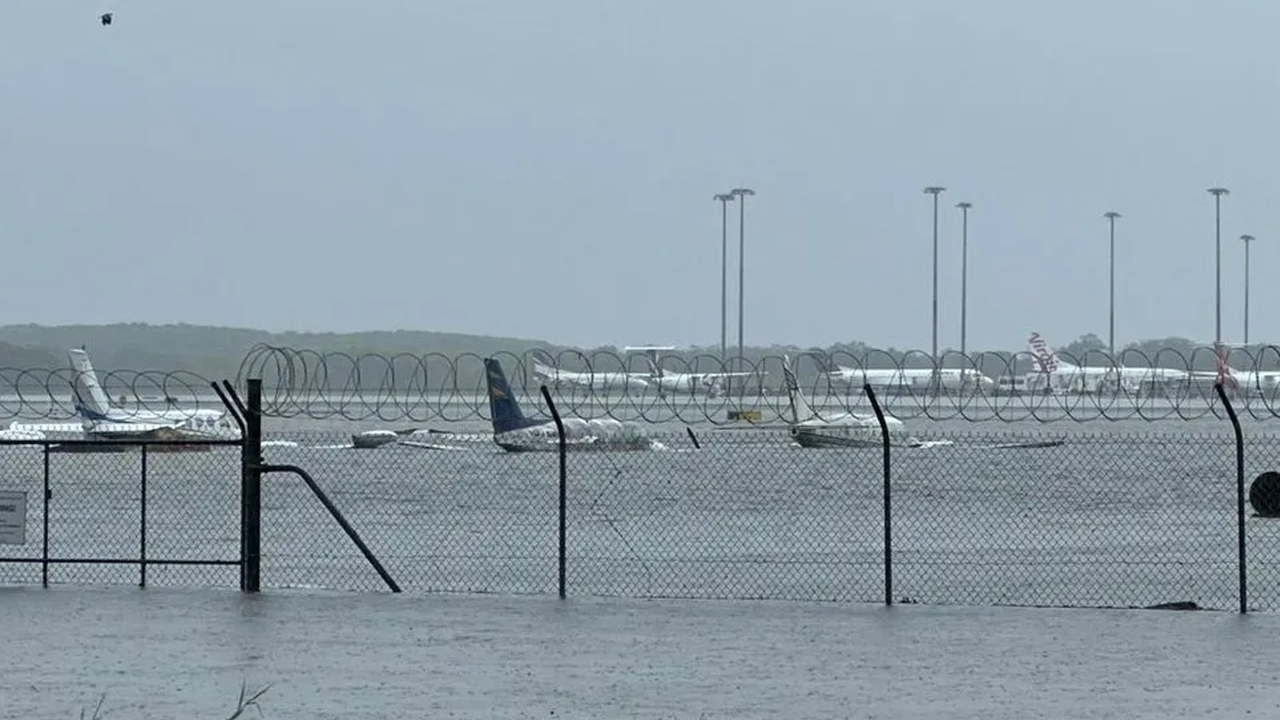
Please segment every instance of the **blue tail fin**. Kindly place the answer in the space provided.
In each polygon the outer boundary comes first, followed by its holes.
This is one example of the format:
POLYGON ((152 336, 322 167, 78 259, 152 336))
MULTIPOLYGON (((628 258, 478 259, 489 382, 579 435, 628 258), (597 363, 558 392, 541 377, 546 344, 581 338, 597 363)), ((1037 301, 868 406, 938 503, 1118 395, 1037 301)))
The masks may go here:
POLYGON ((494 433, 505 433, 541 424, 539 421, 529 420, 523 414, 510 388, 500 364, 496 358, 485 358, 484 362, 486 371, 490 408, 494 433))

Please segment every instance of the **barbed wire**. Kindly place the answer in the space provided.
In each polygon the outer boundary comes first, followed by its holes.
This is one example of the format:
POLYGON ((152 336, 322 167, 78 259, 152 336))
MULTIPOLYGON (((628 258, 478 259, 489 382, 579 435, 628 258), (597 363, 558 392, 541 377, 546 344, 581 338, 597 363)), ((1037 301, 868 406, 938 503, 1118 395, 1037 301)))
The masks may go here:
MULTIPOLYGON (((551 386, 562 414, 630 421, 727 424, 732 414, 754 423, 786 422, 790 415, 782 368, 789 362, 809 403, 820 412, 872 412, 862 387, 869 382, 887 411, 897 417, 988 422, 1199 419, 1224 417, 1212 385, 1219 377, 1214 349, 1205 347, 1186 353, 1168 347, 1150 355, 1131 349, 1113 358, 1100 351, 1078 358, 1066 353, 1037 357, 1031 353, 963 355, 949 351, 935 367, 926 353, 873 351, 857 357, 849 353, 806 350, 723 361, 713 354, 664 354, 656 366, 642 353, 531 350, 524 353, 494 352, 527 414, 548 418, 538 387, 551 386)), ((474 353, 352 354, 258 344, 243 357, 234 381, 242 390, 250 377, 263 379, 265 413, 271 417, 426 422, 489 421, 484 356, 474 353)), ((151 413, 180 407, 223 409, 206 378, 189 372, 115 370, 97 375, 119 415, 151 413)), ((0 369, 0 418, 58 419, 78 416, 72 396, 73 369, 0 369)), ((1225 358, 1234 368, 1227 384, 1234 391, 1237 412, 1258 419, 1280 416, 1280 347, 1270 346, 1252 350, 1234 349, 1225 358)))
MULTIPOLYGON (((964 355, 949 351, 934 366, 926 353, 872 351, 858 358, 849 353, 802 350, 786 355, 766 355, 723 361, 713 354, 663 354, 655 365, 642 353, 531 350, 523 353, 494 352, 525 410, 546 416, 538 389, 544 383, 554 388, 561 411, 576 416, 693 424, 730 422, 730 412, 760 424, 786 420, 790 405, 783 386, 783 365, 790 363, 810 404, 821 412, 871 412, 862 387, 869 382, 896 417, 981 422, 1192 419, 1223 416, 1213 386, 1218 378, 1216 353, 1206 346, 1185 354, 1169 347, 1150 355, 1131 349, 1113 358, 1098 352, 1079 359, 1065 352, 1041 357, 1031 353, 964 355), (927 393, 931 382, 943 393, 927 393)), ((489 420, 483 356, 476 354, 351 354, 259 345, 246 354, 236 380, 263 378, 265 409, 274 416, 293 417, 431 421, 489 420)), ((1239 367, 1274 367, 1276 380, 1235 370, 1238 410, 1258 418, 1280 416, 1280 348, 1270 346, 1249 354, 1237 348, 1225 358, 1239 367)))

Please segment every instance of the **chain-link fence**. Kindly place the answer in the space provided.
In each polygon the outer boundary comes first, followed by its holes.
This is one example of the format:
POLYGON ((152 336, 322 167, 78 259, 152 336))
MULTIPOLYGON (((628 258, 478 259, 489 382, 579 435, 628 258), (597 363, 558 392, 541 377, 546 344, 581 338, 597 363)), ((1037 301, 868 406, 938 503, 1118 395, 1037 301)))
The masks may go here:
MULTIPOLYGON (((568 442, 562 459, 556 437, 527 453, 500 447, 492 434, 402 433, 378 448, 356 448, 351 433, 278 432, 262 445, 266 466, 297 466, 314 478, 314 490, 299 476, 268 471, 261 484, 262 586, 385 590, 371 555, 404 591, 551 595, 562 589, 569 595, 837 601, 1140 607, 1183 602, 1224 610, 1238 607, 1240 578, 1236 435, 1225 421, 1218 431, 1004 432, 891 438, 887 484, 884 449, 876 437, 861 437, 854 446, 802 447, 784 430, 713 430, 652 436, 647 443, 612 446, 568 442)), ((243 559, 240 446, 206 442, 197 448, 138 443, 110 452, 85 453, 44 441, 0 446, 0 540, 0 583, 107 583, 235 586, 243 559), (4 528, 6 503, 21 494, 26 518, 19 543, 4 528)), ((1280 438, 1245 428, 1242 436, 1249 609, 1280 610, 1280 519, 1256 513, 1255 477, 1280 469, 1280 438)))
POLYGON ((226 442, 203 443, 126 441, 114 443, 83 441, 5 442, 0 447, 0 584, 104 584, 238 586, 240 566, 240 445, 226 442))
MULTIPOLYGON (((565 591, 570 595, 880 602, 886 598, 886 562, 891 569, 894 602, 1136 607, 1185 602, 1225 610, 1238 606, 1236 454, 1229 425, 1220 432, 991 433, 922 437, 891 447, 890 492, 886 495, 882 447, 800 448, 786 432, 718 432, 667 436, 648 449, 565 452, 564 517, 565 591), (885 553, 886 525, 891 533, 891 553, 885 553)), ((295 434, 296 446, 266 448, 267 460, 305 465, 403 589, 421 592, 555 593, 559 583, 560 519, 560 458, 557 452, 507 452, 484 435, 467 441, 441 434, 428 443, 394 443, 375 450, 354 450, 335 435, 295 434)), ((280 477, 264 488, 264 585, 380 589, 385 584, 299 481, 280 477)), ((1280 607, 1280 581, 1275 569, 1280 521, 1257 516, 1246 504, 1251 609, 1280 607)), ((1246 442, 1246 484, 1257 474, 1280 466, 1280 439, 1257 435, 1246 442)))

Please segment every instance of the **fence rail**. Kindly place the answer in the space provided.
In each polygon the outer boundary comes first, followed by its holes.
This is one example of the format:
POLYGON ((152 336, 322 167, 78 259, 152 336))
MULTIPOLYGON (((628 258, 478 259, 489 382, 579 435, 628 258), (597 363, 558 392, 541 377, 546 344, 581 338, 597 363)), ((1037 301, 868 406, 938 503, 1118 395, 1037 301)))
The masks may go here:
MULTIPOLYGON (((568 451, 557 396, 540 387, 542 399, 560 430, 547 452, 504 452, 493 443, 397 442, 375 450, 355 450, 329 433, 296 432, 261 441, 261 386, 250 382, 248 409, 229 403, 246 429, 244 443, 217 443, 205 453, 160 453, 160 443, 135 453, 59 453, 50 442, 0 443, 5 473, 0 491, 27 491, 32 516, 44 519, 44 537, 0 554, 0 582, 142 582, 149 584, 232 584, 219 566, 240 565, 242 589, 290 587, 348 590, 758 599, 858 602, 1108 607, 1194 606, 1238 611, 1280 610, 1280 519, 1246 511, 1262 478, 1280 467, 1280 437, 1247 430, 1224 388, 1217 390, 1229 421, 1200 432, 1098 432, 1053 439, 1040 432, 969 432, 927 436, 903 445, 882 421, 880 438, 864 447, 796 448, 787 432, 702 433, 643 450, 568 451)), ((863 388, 871 408, 881 406, 872 388, 863 388)))
POLYGON ((233 585, 241 562, 235 544, 240 522, 231 511, 235 496, 233 485, 201 483, 207 473, 232 475, 240 460, 222 451, 239 443, 123 440, 111 443, 113 451, 101 452, 102 442, 78 440, 31 442, 0 441, 5 473, 0 488, 0 568, 9 567, 19 581, 33 581, 36 568, 41 584, 65 582, 135 582, 139 585, 233 585), (28 518, 34 518, 39 529, 39 540, 28 539, 28 518), (196 450, 203 451, 195 462, 177 456, 196 450))

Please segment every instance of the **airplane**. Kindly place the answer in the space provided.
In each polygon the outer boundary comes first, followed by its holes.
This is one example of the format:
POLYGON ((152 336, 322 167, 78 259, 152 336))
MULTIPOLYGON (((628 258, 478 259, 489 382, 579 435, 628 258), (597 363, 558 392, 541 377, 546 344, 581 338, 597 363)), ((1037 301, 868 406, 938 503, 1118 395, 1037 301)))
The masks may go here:
MULTIPOLYGON (((509 386, 500 362, 494 358, 484 358, 494 441, 499 447, 508 452, 557 451, 559 440, 554 420, 535 420, 526 418, 509 386)), ((599 419, 563 418, 566 439, 566 449, 576 451, 622 451, 659 449, 660 444, 644 436, 636 425, 611 419, 599 419)))
MULTIPOLYGON (((801 447, 882 447, 884 441, 878 419, 873 415, 865 415, 849 412, 821 415, 807 403, 791 370, 789 359, 784 364, 785 385, 789 396, 792 420, 791 435, 801 447), (803 415, 805 420, 798 419, 803 415)), ((946 439, 922 440, 907 433, 903 421, 886 414, 884 427, 888 432, 890 445, 917 449, 956 446, 956 441, 946 439)), ((1065 440, 1058 438, 1045 438, 978 445, 965 445, 969 447, 994 450, 1052 448, 1065 444, 1065 440)))
POLYGON ((1275 394, 1280 387, 1280 371, 1243 371, 1237 370, 1229 365, 1225 353, 1216 358, 1217 371, 1213 373, 1196 372, 1192 374, 1199 379, 1213 379, 1238 394, 1249 392, 1261 394, 1275 394))
POLYGON ((1059 359, 1038 332, 1032 332, 1028 339, 1028 349, 1039 367, 1026 376, 1026 387, 1035 390, 1060 390, 1079 393, 1088 392, 1099 392, 1106 387, 1116 384, 1127 391, 1136 391, 1153 384, 1168 384, 1187 381, 1195 375, 1184 370, 1155 367, 1127 367, 1120 365, 1109 367, 1078 366, 1059 359))
POLYGON ((80 423, 11 423, 8 434, 19 440, 20 433, 81 433, 89 439, 115 439, 132 438, 169 432, 180 438, 233 439, 239 436, 239 430, 224 411, 209 409, 172 409, 158 412, 146 410, 131 411, 112 406, 109 398, 99 382, 85 349, 72 349, 67 351, 72 373, 72 406, 80 418, 80 423))
POLYGON ((238 427, 234 426, 224 410, 204 409, 172 409, 161 411, 140 410, 131 411, 112 406, 109 398, 100 384, 85 349, 70 349, 68 355, 73 373, 72 385, 73 407, 84 421, 86 431, 95 436, 132 436, 164 429, 174 430, 183 435, 224 436, 234 431, 238 435, 238 427))
MULTIPOLYGON (((802 447, 881 447, 883 443, 882 431, 877 416, 845 412, 823 415, 814 410, 805 399, 790 365, 790 358, 784 358, 783 372, 786 389, 788 394, 791 419, 790 433, 795 442, 802 447)), ((907 443, 903 421, 886 414, 885 421, 892 442, 907 443)))
MULTIPOLYGON (((882 391, 925 390, 929 387, 935 370, 931 368, 904 368, 882 369, 852 368, 837 364, 826 373, 829 380, 860 385, 869 385, 882 391)), ((975 368, 938 368, 936 372, 940 389, 952 392, 972 388, 991 391, 997 387, 997 382, 975 368)))
POLYGON ((720 394, 724 389, 724 384, 731 378, 755 377, 758 373, 746 372, 724 372, 682 373, 663 369, 660 363, 661 357, 660 353, 673 351, 677 348, 666 346, 631 346, 623 348, 625 353, 639 352, 644 353, 650 370, 647 382, 656 387, 660 396, 664 396, 668 392, 695 395, 702 392, 713 398, 720 394))
POLYGON ((551 358, 544 351, 534 351, 534 357, 544 356, 548 361, 547 365, 535 359, 533 366, 533 374, 536 379, 558 389, 565 385, 585 388, 598 392, 606 392, 612 390, 621 390, 625 392, 641 392, 650 386, 644 373, 611 372, 572 372, 559 369, 551 358))

